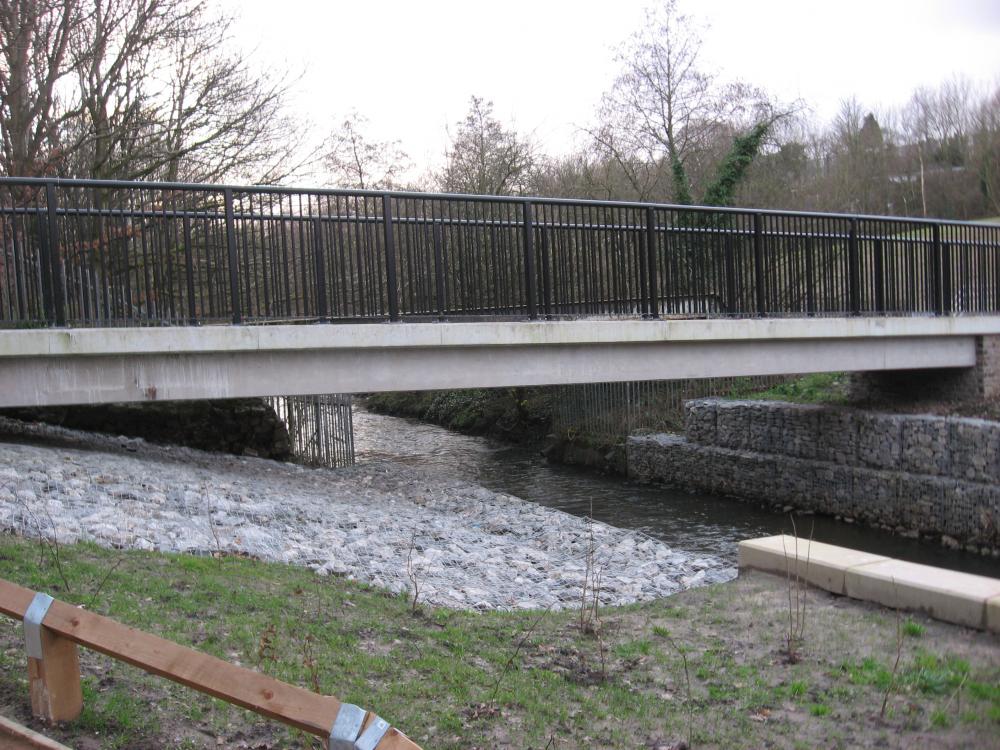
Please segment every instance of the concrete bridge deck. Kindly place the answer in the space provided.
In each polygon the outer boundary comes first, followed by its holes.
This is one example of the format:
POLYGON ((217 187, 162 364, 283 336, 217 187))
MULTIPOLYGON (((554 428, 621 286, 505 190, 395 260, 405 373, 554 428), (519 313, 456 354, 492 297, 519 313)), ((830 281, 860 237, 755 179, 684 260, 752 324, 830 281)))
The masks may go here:
POLYGON ((0 407, 136 401, 538 385, 843 371, 876 371, 974 367, 978 337, 1000 334, 1000 316, 968 317, 889 317, 855 318, 662 320, 584 320, 552 322, 341 324, 140 328, 68 328, 0 331, 0 407))

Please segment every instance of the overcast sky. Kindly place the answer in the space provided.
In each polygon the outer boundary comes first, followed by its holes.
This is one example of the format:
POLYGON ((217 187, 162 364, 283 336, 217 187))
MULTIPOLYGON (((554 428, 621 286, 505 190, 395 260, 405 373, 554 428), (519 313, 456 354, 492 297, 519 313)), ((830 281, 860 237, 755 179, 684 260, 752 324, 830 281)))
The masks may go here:
MULTIPOLYGON (((421 169, 439 165, 447 142, 446 128, 462 118, 473 93, 494 102, 496 115, 535 137, 548 154, 566 153, 579 141, 579 129, 591 122, 600 96, 616 75, 615 48, 642 24, 649 0, 382 0, 378 3, 335 0, 238 0, 239 42, 256 50, 257 60, 303 72, 293 104, 296 112, 314 122, 318 133, 327 132, 353 108, 370 118, 373 137, 398 140, 421 169)), ((738 78, 762 87, 783 100, 803 99, 822 123, 832 117, 841 99, 855 94, 867 108, 901 105, 917 85, 934 85, 957 74, 1000 83, 1000 0, 701 0, 679 0, 684 11, 709 25, 703 34, 705 66, 728 78, 738 78)))

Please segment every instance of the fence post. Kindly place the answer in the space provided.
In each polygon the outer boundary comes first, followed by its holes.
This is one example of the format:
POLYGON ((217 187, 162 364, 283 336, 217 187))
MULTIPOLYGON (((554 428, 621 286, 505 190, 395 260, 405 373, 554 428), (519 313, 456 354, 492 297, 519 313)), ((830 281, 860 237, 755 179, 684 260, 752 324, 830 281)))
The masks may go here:
POLYGON ((885 277, 883 247, 883 242, 880 238, 875 240, 874 247, 874 252, 875 312, 880 313, 886 312, 885 291, 885 277))
POLYGON ((659 312, 659 303, 657 287, 656 259, 655 212, 651 206, 646 206, 646 260, 648 271, 649 318, 658 318, 659 312))
POLYGON ((949 315, 953 313, 953 301, 954 303, 951 255, 951 244, 944 241, 941 245, 941 284, 942 290, 941 295, 942 299, 941 310, 942 314, 949 315))
POLYGON ((860 316, 861 310, 860 252, 857 229, 857 220, 852 218, 849 225, 848 246, 848 293, 850 313, 855 316, 860 316))
POLYGON ((805 238, 805 252, 806 286, 806 299, 807 313, 810 317, 816 314, 816 286, 814 252, 814 243, 811 237, 805 238))
POLYGON ((763 223, 759 213, 753 213, 753 249, 755 280, 755 290, 757 314, 762 317, 766 314, 763 253, 763 223))
POLYGON ((55 317, 54 304, 52 294, 52 264, 50 259, 51 251, 49 237, 48 218, 37 215, 37 222, 38 244, 39 250, 39 267, 41 287, 42 314, 46 324, 52 325, 55 317))
POLYGON ((549 253, 549 244, 548 235, 545 230, 543 225, 540 235, 541 242, 540 257, 543 287, 543 310, 547 319, 552 319, 552 298, 551 277, 549 253))
POLYGON ((57 212, 57 201, 54 181, 47 181, 45 187, 47 212, 42 246, 43 300, 47 319, 59 327, 66 327, 66 317, 62 264, 59 251, 59 232, 57 212))
POLYGON ((385 192, 382 196, 382 206, 384 237, 385 263, 388 301, 388 309, 390 322, 400 320, 395 245, 392 218, 392 211, 391 196, 385 192))
POLYGON ((322 320, 327 319, 328 315, 327 286, 326 281, 324 247, 322 239, 322 220, 314 217, 313 225, 314 262, 317 285, 316 295, 317 317, 322 320))
POLYGON ((227 187, 224 191, 225 219, 227 244, 232 317, 232 323, 237 324, 242 323, 242 313, 238 274, 237 244, 236 242, 233 191, 227 187))
POLYGON ((189 323, 193 325, 197 324, 196 308, 194 271, 193 264, 193 248, 190 218, 185 210, 183 223, 186 275, 188 302, 188 309, 189 323))
POLYGON ((30 702, 33 716, 49 723, 70 721, 78 717, 82 709, 82 692, 78 653, 76 644, 47 630, 42 624, 47 613, 54 600, 44 593, 37 593, 24 614, 24 630, 27 659, 30 702))
POLYGON ((531 321, 538 318, 535 294, 534 236, 532 206, 529 201, 525 201, 522 205, 523 230, 524 234, 524 266, 526 290, 526 300, 528 316, 531 321))
POLYGON ((935 222, 932 227, 931 270, 931 289, 933 309, 936 315, 944 315, 944 308, 942 282, 942 269, 940 225, 935 222))
POLYGON ((442 228, 436 217, 432 216, 432 230, 434 253, 434 258, 437 304, 438 315, 440 320, 444 320, 446 307, 445 294, 446 295, 443 250, 442 228))
POLYGON ((724 243, 725 279, 726 307, 727 313, 731 315, 735 314, 737 303, 736 274, 735 254, 733 244, 733 239, 732 234, 726 233, 724 243))

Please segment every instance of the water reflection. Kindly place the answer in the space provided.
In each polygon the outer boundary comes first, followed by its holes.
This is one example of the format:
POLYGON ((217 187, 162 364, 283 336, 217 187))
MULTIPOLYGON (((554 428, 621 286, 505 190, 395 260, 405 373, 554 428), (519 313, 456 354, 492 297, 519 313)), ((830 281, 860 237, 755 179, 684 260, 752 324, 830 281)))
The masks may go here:
MULTIPOLYGON (((462 435, 434 425, 371 413, 356 403, 354 415, 355 446, 358 461, 386 458, 468 480, 573 514, 592 516, 615 526, 638 529, 673 546, 697 553, 710 553, 735 562, 737 541, 792 530, 788 517, 754 505, 710 495, 694 495, 655 486, 641 485, 570 467, 552 465, 532 451, 485 439, 462 435)), ((959 570, 1000 577, 1000 561, 942 547, 819 516, 798 518, 799 534, 805 538, 811 531, 816 540, 959 570)))

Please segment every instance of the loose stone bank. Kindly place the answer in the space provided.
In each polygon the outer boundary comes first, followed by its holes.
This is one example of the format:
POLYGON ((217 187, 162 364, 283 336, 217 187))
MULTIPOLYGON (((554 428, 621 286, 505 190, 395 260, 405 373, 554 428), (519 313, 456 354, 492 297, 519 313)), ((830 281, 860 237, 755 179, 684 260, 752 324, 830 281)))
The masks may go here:
POLYGON ((423 603, 473 609, 558 608, 578 606, 585 581, 590 591, 599 572, 599 600, 609 606, 663 597, 689 587, 731 579, 737 571, 717 558, 691 555, 639 534, 532 504, 519 498, 391 462, 381 462, 337 470, 313 469, 266 460, 207 453, 191 449, 150 445, 141 440, 84 434, 59 428, 0 420, 0 441, 0 457, 0 529, 33 536, 55 536, 62 544, 88 539, 105 546, 200 554, 241 554, 310 567, 321 575, 342 575, 396 591, 412 591, 411 574, 418 582, 423 603))

